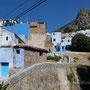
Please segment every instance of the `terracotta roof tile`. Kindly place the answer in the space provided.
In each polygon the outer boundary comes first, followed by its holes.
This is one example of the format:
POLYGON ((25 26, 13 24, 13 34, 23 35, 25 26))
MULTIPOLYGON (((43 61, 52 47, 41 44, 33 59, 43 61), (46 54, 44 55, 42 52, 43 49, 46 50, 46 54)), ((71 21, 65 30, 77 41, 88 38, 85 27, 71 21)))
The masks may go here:
POLYGON ((39 51, 49 52, 47 51, 49 50, 45 49, 36 47, 24 44, 18 44, 13 47, 15 47, 26 48, 33 49, 39 51))

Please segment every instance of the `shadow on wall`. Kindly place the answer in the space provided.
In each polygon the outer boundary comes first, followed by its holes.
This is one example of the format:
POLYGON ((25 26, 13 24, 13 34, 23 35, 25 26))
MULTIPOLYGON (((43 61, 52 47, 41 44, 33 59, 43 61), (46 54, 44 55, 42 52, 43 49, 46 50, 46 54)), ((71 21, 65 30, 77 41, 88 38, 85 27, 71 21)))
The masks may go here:
POLYGON ((90 90, 90 66, 82 66, 77 68, 77 72, 79 80, 80 86, 82 90, 90 90))

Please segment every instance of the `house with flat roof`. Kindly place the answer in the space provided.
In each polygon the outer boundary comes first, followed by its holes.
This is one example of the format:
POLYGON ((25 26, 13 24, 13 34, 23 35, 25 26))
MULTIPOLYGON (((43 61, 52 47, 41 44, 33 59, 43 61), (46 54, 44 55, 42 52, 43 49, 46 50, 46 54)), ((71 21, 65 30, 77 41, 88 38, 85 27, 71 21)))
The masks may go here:
POLYGON ((60 51, 63 52, 67 51, 66 50, 66 46, 68 45, 72 45, 71 44, 72 37, 62 37, 61 39, 61 43, 60 46, 61 44, 60 48, 61 47, 60 51))
POLYGON ((1 27, 0 28, 0 76, 8 76, 9 69, 15 67, 20 68, 24 68, 24 56, 23 58, 24 54, 24 50, 22 49, 14 49, 13 46, 19 43, 23 43, 24 44, 25 43, 19 36, 12 32, 8 30, 1 27))
POLYGON ((51 35, 51 37, 53 45, 53 51, 56 52, 61 50, 58 50, 57 51, 57 46, 58 48, 59 49, 60 48, 61 38, 61 32, 52 32, 51 35))
POLYGON ((46 54, 49 52, 45 49, 38 48, 28 45, 26 45, 24 41, 25 40, 25 36, 23 35, 19 35, 19 36, 12 32, 8 30, 1 27, 0 28, 0 76, 4 77, 9 76, 9 73, 10 69, 17 68, 21 68, 23 69, 28 67, 34 63, 30 63, 32 62, 31 61, 33 62, 33 60, 36 60, 37 63, 41 61, 41 60, 45 60, 46 58, 46 54))
POLYGON ((66 47, 67 45, 71 45, 71 43, 72 37, 63 37, 61 36, 61 32, 52 32, 51 35, 51 37, 53 45, 53 51, 56 52, 65 52, 66 51, 66 47))

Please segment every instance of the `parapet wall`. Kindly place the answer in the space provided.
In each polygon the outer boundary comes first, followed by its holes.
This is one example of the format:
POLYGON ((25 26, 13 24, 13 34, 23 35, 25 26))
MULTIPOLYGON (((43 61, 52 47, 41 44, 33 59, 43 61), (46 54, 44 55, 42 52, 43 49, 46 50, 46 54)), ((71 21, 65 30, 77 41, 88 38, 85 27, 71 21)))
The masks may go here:
MULTIPOLYGON (((19 73, 12 76, 6 81, 5 80, 5 84, 9 84, 9 86, 7 90, 30 90, 28 89, 35 90, 69 90, 71 89, 70 84, 67 78, 67 74, 70 70, 70 66, 71 67, 68 63, 68 65, 57 63, 51 63, 45 62, 43 63, 37 64, 30 67, 26 69, 19 73)), ((77 86, 74 86, 76 87, 71 90, 81 90, 77 88, 77 86)))
POLYGON ((46 36, 47 35, 36 34, 32 34, 31 33, 30 38, 31 39, 27 40, 26 44, 29 45, 36 47, 43 48, 45 48, 46 36))
POLYGON ((59 80, 58 73, 57 69, 58 71, 60 67, 61 68, 67 70, 69 67, 69 65, 62 65, 58 63, 46 63, 48 62, 45 63, 37 64, 30 67, 26 69, 19 73, 12 76, 6 81, 5 80, 6 85, 8 82, 9 86, 7 90, 26 90, 30 89, 35 90, 46 90, 50 89, 48 90, 53 90, 53 88, 57 90, 60 90, 60 85, 59 80))

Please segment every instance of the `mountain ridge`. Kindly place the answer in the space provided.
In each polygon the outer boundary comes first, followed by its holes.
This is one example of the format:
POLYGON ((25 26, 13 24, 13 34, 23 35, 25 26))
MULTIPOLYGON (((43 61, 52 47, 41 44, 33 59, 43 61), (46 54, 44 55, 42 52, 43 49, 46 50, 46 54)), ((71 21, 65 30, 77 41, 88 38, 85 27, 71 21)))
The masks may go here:
POLYGON ((74 20, 71 22, 65 25, 57 30, 56 31, 56 32, 60 32, 67 33, 80 30, 83 29, 90 29, 90 9, 84 8, 80 9, 80 10, 77 15, 75 20, 74 20))

